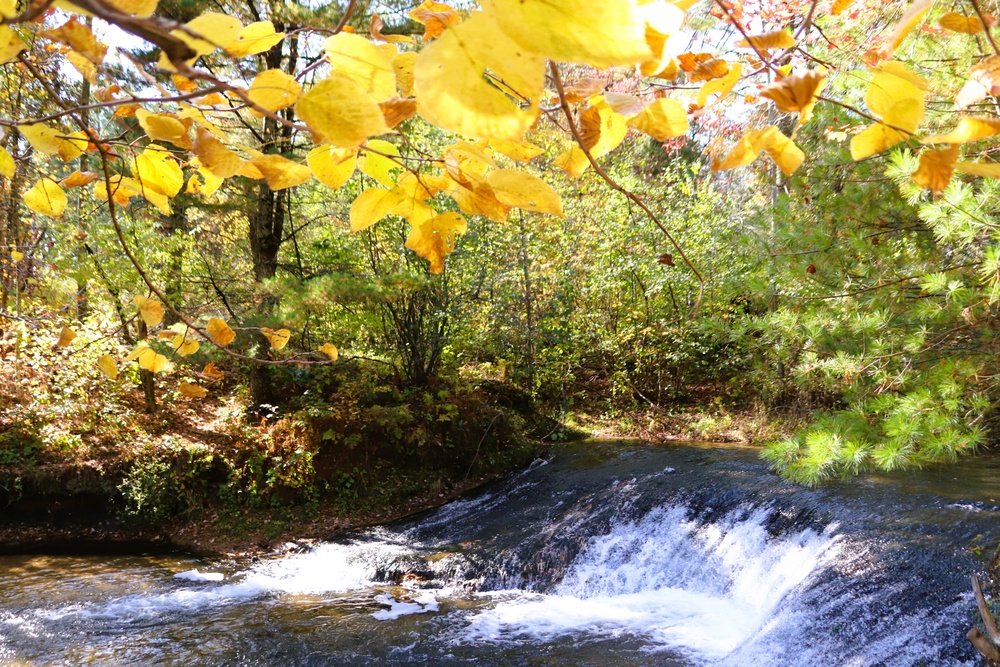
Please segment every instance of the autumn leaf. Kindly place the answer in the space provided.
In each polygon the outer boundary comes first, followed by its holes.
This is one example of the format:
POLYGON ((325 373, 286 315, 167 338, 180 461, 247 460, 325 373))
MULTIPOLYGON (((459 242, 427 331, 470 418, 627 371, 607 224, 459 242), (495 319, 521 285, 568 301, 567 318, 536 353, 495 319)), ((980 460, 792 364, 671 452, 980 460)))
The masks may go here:
POLYGON ((982 60, 970 69, 970 78, 956 96, 955 103, 957 108, 961 109, 978 102, 988 96, 1000 94, 1000 55, 992 55, 982 60))
POLYGON ((698 64, 690 73, 689 81, 693 83, 721 78, 727 75, 730 70, 730 66, 728 62, 720 59, 713 58, 704 62, 698 64))
POLYGON ((208 393, 207 389, 197 384, 185 382, 180 382, 178 385, 178 389, 179 393, 188 398, 200 399, 205 397, 208 393))
POLYGON ((956 162, 955 169, 964 173, 975 176, 994 178, 1000 178, 1000 163, 992 163, 980 162, 976 163, 962 162, 956 162))
POLYGON ((280 350, 286 346, 290 338, 291 333, 290 330, 283 328, 276 331, 266 327, 262 327, 261 332, 268 341, 273 349, 280 350))
POLYGON ((742 67, 740 63, 732 63, 729 73, 723 78, 706 82, 699 91, 697 97, 697 102, 698 106, 704 108, 707 104, 710 97, 717 94, 720 100, 727 95, 741 78, 742 74, 742 67))
POLYGON ((321 144, 308 153, 306 160, 313 176, 322 183, 334 189, 338 189, 346 183, 356 170, 358 150, 354 149, 347 149, 321 144))
POLYGON ((942 28, 971 35, 981 32, 985 29, 983 24, 978 17, 971 17, 955 12, 949 12, 938 18, 938 23, 942 28))
POLYGON ((191 123, 190 119, 186 124, 170 114, 154 114, 140 108, 136 112, 135 116, 142 128, 150 139, 154 141, 167 141, 183 148, 191 148, 192 143, 187 133, 191 123))
POLYGON ((553 165, 562 170, 569 176, 573 178, 578 177, 590 167, 590 162, 585 152, 574 144, 570 149, 555 158, 553 165))
POLYGON ((203 56, 212 53, 216 48, 225 47, 237 38, 243 27, 239 19, 229 15, 215 12, 207 12, 186 23, 184 31, 175 30, 170 33, 184 42, 193 49, 198 56, 203 56), (191 35, 197 35, 200 39, 191 35))
POLYGON ((166 370, 168 365, 168 360, 164 355, 157 353, 144 341, 140 341, 132 351, 126 358, 129 361, 136 360, 141 368, 155 374, 166 370))
POLYGON ((407 98, 412 97, 414 93, 414 69, 418 54, 412 50, 398 54, 393 60, 393 67, 396 78, 397 86, 400 95, 407 98))
POLYGON ((202 127, 197 127, 192 151, 204 167, 220 178, 228 178, 238 173, 244 164, 244 160, 237 154, 228 148, 208 130, 202 127))
POLYGON ((70 328, 64 325, 61 330, 60 335, 55 345, 60 348, 67 347, 78 335, 70 328))
POLYGON ((69 162, 76 159, 86 151, 89 145, 89 139, 84 131, 80 130, 65 137, 57 137, 57 153, 63 161, 69 162))
POLYGON ((13 178, 16 172, 16 164, 14 159, 7 150, 0 146, 0 174, 9 179, 13 178))
POLYGON ((34 149, 40 152, 51 155, 58 154, 59 150, 59 138, 60 132, 50 127, 40 123, 34 124, 27 124, 19 126, 20 133, 29 143, 34 149))
POLYGON ((332 72, 352 80, 368 95, 377 102, 383 102, 396 95, 396 77, 392 62, 378 46, 358 35, 342 32, 327 39, 324 46, 332 72))
POLYGON ((409 248, 425 259, 429 261, 431 273, 439 274, 443 272, 445 256, 454 250, 457 235, 464 234, 467 230, 467 224, 465 218, 457 213, 448 211, 421 224, 412 226, 404 246, 409 248))
POLYGON ((389 214, 392 210, 401 200, 401 193, 395 190, 390 190, 379 188, 370 188, 361 192, 352 203, 349 215, 352 233, 361 231, 373 225, 389 214))
POLYGON ((439 37, 447 28, 458 25, 461 21, 461 17, 456 10, 445 4, 428 0, 424 0, 420 5, 409 13, 409 17, 426 28, 422 39, 429 41, 439 37))
POLYGON ((100 65, 104 60, 109 47, 98 41, 88 26, 79 22, 76 17, 72 17, 58 28, 39 31, 38 37, 60 42, 66 45, 95 65, 100 65))
POLYGON ((58 183, 46 177, 37 180, 33 186, 22 194, 22 199, 25 205, 34 212, 51 217, 60 217, 68 204, 68 200, 64 191, 58 183))
POLYGON ((506 156, 517 162, 526 163, 545 152, 542 148, 528 142, 516 142, 492 139, 489 142, 490 148, 496 152, 506 156))
POLYGON ((498 28, 491 12, 481 11, 468 20, 450 29, 421 51, 414 66, 414 89, 419 114, 430 123, 468 137, 520 141, 524 133, 535 121, 538 103, 544 88, 545 58, 520 44, 498 28), (526 110, 514 99, 495 84, 497 78, 521 97, 531 102, 526 110))
POLYGON ((993 118, 965 116, 961 118, 958 125, 952 130, 946 134, 934 135, 921 139, 922 143, 929 144, 945 143, 956 144, 963 144, 992 136, 1000 132, 1000 119, 993 118))
POLYGON ((68 188, 79 187, 87 185, 97 180, 100 177, 94 172, 82 172, 77 170, 62 180, 62 185, 68 188))
POLYGON ((627 124, 623 116, 612 109, 602 97, 594 97, 590 105, 579 113, 579 127, 583 149, 588 151, 596 160, 615 149, 624 139, 627 133, 627 124))
POLYGON ((338 348, 334 345, 330 343, 326 343, 320 347, 319 351, 326 355, 331 361, 337 361, 339 357, 339 353, 338 348))
POLYGON ((293 105, 300 99, 303 88, 293 77, 278 69, 268 69, 257 75, 247 91, 247 95, 253 103, 268 111, 275 112, 293 105))
POLYGON ((117 204, 122 206, 127 205, 130 198, 140 193, 142 189, 140 184, 132 178, 124 177, 117 175, 113 175, 109 181, 105 180, 101 180, 94 183, 94 193, 95 197, 101 200, 108 200, 108 189, 109 183, 113 201, 117 204))
POLYGON ((850 147, 852 158, 858 160, 883 151, 899 142, 907 139, 914 133, 924 117, 924 99, 928 84, 927 80, 907 70, 903 64, 895 61, 888 61, 872 69, 874 77, 865 97, 865 103, 871 111, 883 121, 870 126, 852 138, 850 147))
POLYGON ((140 312, 140 316, 148 327, 155 327, 161 322, 164 316, 164 310, 161 304, 154 299, 141 295, 137 295, 133 298, 133 302, 138 306, 140 312))
POLYGON ((501 169, 490 171, 487 175, 487 182, 492 189, 498 201, 508 206, 520 208, 526 210, 552 214, 562 217, 563 213, 562 204, 558 194, 550 186, 540 179, 532 175, 522 171, 511 169, 501 169))
POLYGON ((140 155, 136 156, 133 165, 133 173, 143 189, 143 195, 148 197, 147 192, 151 191, 169 198, 175 197, 183 185, 184 181, 181 168, 168 151, 154 144, 150 144, 140 155))
POLYGON ((28 48, 18 33, 8 26, 0 26, 0 62, 4 62, 15 58, 23 49, 28 48))
POLYGON ((773 31, 759 35, 748 36, 747 38, 739 41, 737 45, 743 47, 750 47, 760 51, 766 50, 783 49, 788 49, 792 48, 797 44, 793 36, 785 29, 773 31))
POLYGON ((369 23, 369 33, 374 40, 378 41, 398 43, 408 43, 414 40, 408 35, 388 34, 384 34, 383 30, 385 26, 380 16, 376 13, 373 13, 369 23))
POLYGON ((255 157, 250 160, 251 164, 260 170, 271 189, 276 191, 300 185, 311 177, 311 171, 308 167, 278 155, 268 154, 255 157))
POLYGON ((911 176, 912 181, 921 187, 931 190, 935 198, 943 191, 950 181, 953 174, 959 153, 959 145, 953 145, 947 148, 939 150, 926 149, 921 153, 919 167, 911 176))
POLYGON ((301 97, 295 107, 296 112, 309 128, 318 143, 327 143, 344 148, 354 148, 370 137, 383 134, 389 131, 377 102, 371 97, 354 81, 341 75, 335 75, 320 81, 301 97))
POLYGON ((395 187, 395 180, 391 173, 402 168, 401 163, 391 157, 400 155, 398 148, 393 144, 383 140, 373 139, 366 143, 358 160, 357 164, 361 172, 372 178, 380 184, 390 188, 395 187))
POLYGON ((203 376, 213 379, 220 379, 226 376, 225 374, 216 368, 214 362, 208 362, 203 368, 201 372, 203 376))
POLYGON ((800 124, 808 121, 818 96, 826 81, 826 74, 817 70, 811 70, 802 74, 789 76, 775 83, 761 91, 760 96, 772 100, 780 111, 787 113, 800 113, 800 124))
POLYGON ((118 367, 115 359, 110 355, 105 354, 98 358, 97 363, 97 367, 104 375, 113 380, 117 379, 118 375, 118 367))
POLYGON ((205 329, 211 338, 212 342, 217 345, 223 347, 227 346, 235 340, 236 334, 234 330, 221 318, 214 317, 209 319, 205 329))
POLYGON ((685 109, 678 101, 668 98, 662 98, 655 101, 638 114, 628 119, 627 125, 651 136, 658 141, 663 141, 667 139, 684 135, 690 129, 685 109))
POLYGON ((185 323, 178 323, 171 326, 170 329, 174 334, 171 338, 171 346, 180 356, 185 357, 194 354, 200 347, 200 343, 196 340, 189 337, 191 330, 185 323))
POLYGON ((379 104, 385 119, 386 125, 390 128, 394 128, 402 122, 412 117, 416 114, 416 100, 411 98, 402 98, 394 97, 379 104))
POLYGON ((889 53, 892 54, 898 47, 909 33, 922 21, 924 17, 930 10, 933 5, 933 0, 914 0, 895 27, 893 34, 890 39, 889 53))
POLYGON ((276 32, 272 21, 258 21, 250 24, 242 28, 234 39, 224 46, 225 51, 232 57, 239 58, 264 52, 269 50, 284 39, 285 32, 276 32))
POLYGON ((747 132, 725 158, 721 160, 716 160, 712 167, 712 171, 720 171, 745 166, 751 163, 764 151, 779 167, 787 175, 794 173, 804 160, 804 153, 786 136, 776 126, 770 126, 766 128, 747 132))

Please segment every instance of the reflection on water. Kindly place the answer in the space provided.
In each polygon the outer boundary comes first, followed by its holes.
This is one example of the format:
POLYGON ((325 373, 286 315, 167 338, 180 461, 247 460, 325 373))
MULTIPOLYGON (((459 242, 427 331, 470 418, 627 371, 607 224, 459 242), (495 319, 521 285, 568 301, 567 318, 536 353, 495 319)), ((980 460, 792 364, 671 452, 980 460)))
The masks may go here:
POLYGON ((174 556, 110 557, 0 557, 0 663, 7 665, 366 665, 370 663, 445 665, 854 665, 971 664, 974 656, 963 638, 972 605, 966 588, 968 574, 979 566, 968 549, 970 539, 995 540, 998 459, 988 458, 950 468, 884 476, 809 491, 783 483, 756 460, 753 450, 679 446, 654 448, 635 443, 592 443, 561 449, 554 459, 419 519, 371 531, 303 553, 252 563, 215 562, 174 556))

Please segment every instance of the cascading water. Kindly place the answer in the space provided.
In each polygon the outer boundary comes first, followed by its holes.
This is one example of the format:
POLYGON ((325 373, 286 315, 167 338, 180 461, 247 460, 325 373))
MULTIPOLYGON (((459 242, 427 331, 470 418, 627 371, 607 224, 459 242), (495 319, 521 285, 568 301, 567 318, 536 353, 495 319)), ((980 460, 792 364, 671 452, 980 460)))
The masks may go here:
POLYGON ((973 611, 967 576, 981 567, 969 546, 996 544, 996 491, 987 477, 977 493, 954 496, 945 480, 912 475, 892 480, 873 478, 817 491, 788 486, 766 471, 750 451, 689 447, 660 448, 589 443, 564 450, 478 495, 417 518, 246 567, 173 558, 0 558, 0 663, 15 665, 337 665, 369 663, 447 665, 950 665, 975 664, 975 654, 964 638, 973 611))

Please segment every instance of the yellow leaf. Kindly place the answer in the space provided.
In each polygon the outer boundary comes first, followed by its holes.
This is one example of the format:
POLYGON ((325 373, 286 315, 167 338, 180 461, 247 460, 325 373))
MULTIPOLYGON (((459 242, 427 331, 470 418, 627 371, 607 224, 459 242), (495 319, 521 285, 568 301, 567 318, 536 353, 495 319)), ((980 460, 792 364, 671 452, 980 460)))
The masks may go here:
POLYGON ((568 176, 575 178, 579 176, 590 167, 590 163, 584 151, 574 144, 570 149, 556 158, 552 164, 566 172, 568 176))
MULTIPOLYGON (((113 201, 117 204, 122 206, 127 205, 130 198, 140 193, 142 189, 140 184, 133 179, 113 174, 110 180, 110 185, 113 201)), ((97 198, 101 200, 108 200, 108 188, 109 182, 102 180, 94 184, 94 193, 97 198)))
POLYGON ((17 4, 18 4, 17 0, 0 0, 0 17, 7 18, 12 18, 18 15, 17 4))
POLYGON ((510 207, 503 204, 498 200, 494 191, 489 185, 475 185, 471 189, 457 186, 447 191, 448 195, 457 203, 461 211, 469 215, 481 215, 492 221, 501 223, 507 220, 510 207))
POLYGON ((225 45, 225 49, 229 55, 238 58, 266 52, 285 38, 285 32, 275 32, 272 21, 259 21, 248 25, 241 29, 234 40, 225 45))
POLYGON ((248 97, 257 105, 269 111, 274 112, 293 105, 298 101, 302 93, 302 86, 293 77, 278 69, 268 69, 256 76, 247 92, 248 97))
POLYGON ((97 81, 97 69, 95 65, 83 55, 75 51, 70 50, 64 54, 67 60, 81 75, 85 79, 91 83, 96 85, 97 81))
POLYGON ((690 129, 685 109, 678 101, 668 98, 662 98, 655 101, 638 114, 627 120, 627 125, 651 136, 658 141, 684 135, 690 129))
POLYGON ((914 183, 923 188, 930 189, 936 198, 949 183, 953 174, 959 153, 959 148, 956 144, 945 149, 939 150, 925 149, 921 154, 919 168, 910 176, 914 183))
POLYGON ((113 380, 117 379, 118 373, 118 367, 116 361, 112 356, 105 354, 100 357, 97 361, 97 367, 104 375, 113 380))
POLYGON ((929 86, 929 81, 907 70, 902 63, 895 61, 887 61, 870 70, 875 74, 865 97, 865 102, 869 109, 886 123, 914 132, 923 120, 925 94, 929 86))
POLYGON ((977 17, 971 17, 955 12, 948 12, 940 17, 938 21, 939 25, 946 29, 971 35, 976 34, 984 30, 983 22, 977 17))
POLYGON ((399 92, 404 97, 412 97, 414 93, 414 68, 418 53, 413 51, 409 51, 398 54, 393 60, 393 67, 399 92))
POLYGON ((339 352, 337 347, 330 343, 326 343, 318 349, 319 351, 326 355, 332 361, 337 361, 339 357, 339 352))
POLYGON ((243 27, 239 19, 222 13, 206 12, 185 24, 186 30, 175 30, 170 33, 192 48, 198 56, 208 55, 217 48, 226 46, 236 39, 243 27))
POLYGON ((56 346, 61 348, 66 347, 77 337, 76 333, 68 327, 64 325, 61 330, 60 335, 56 343, 56 346))
POLYGON ((404 245, 430 262, 430 271, 437 274, 442 273, 446 255, 454 250, 457 235, 465 233, 467 229, 467 224, 464 218, 460 214, 453 212, 446 212, 418 225, 413 225, 404 245))
POLYGON ((307 125, 318 143, 327 143, 344 148, 354 148, 369 138, 389 131, 377 102, 372 98, 354 81, 339 75, 334 75, 319 82, 301 97, 295 108, 297 114, 307 125))
POLYGON ((185 335, 181 334, 173 337, 171 344, 173 348, 180 356, 185 357, 195 353, 200 348, 200 343, 196 340, 189 339, 185 335))
POLYGON ((59 140, 60 132, 41 123, 22 125, 18 128, 23 136, 24 136, 34 149, 46 154, 58 154, 60 145, 59 140))
POLYGON ((10 255, 11 259, 15 264, 19 262, 23 259, 24 255, 19 251, 11 250, 10 255))
POLYGON ((367 39, 356 34, 341 32, 327 39, 324 46, 332 71, 353 81, 377 102, 382 102, 396 95, 396 77, 392 60, 377 46, 367 39))
POLYGON ((66 138, 58 138, 58 153, 61 159, 68 162, 74 160, 84 153, 89 145, 89 139, 84 131, 78 131, 71 134, 66 138))
POLYGON ((401 200, 400 193, 395 190, 388 190, 380 188, 370 188, 361 192, 352 203, 350 211, 351 232, 358 232, 373 225, 389 214, 392 210, 401 200))
POLYGON ((713 58, 709 60, 701 63, 690 73, 689 81, 693 83, 717 79, 721 78, 728 74, 730 70, 730 66, 728 62, 724 60, 713 58))
POLYGON ((225 321, 220 318, 210 318, 206 326, 206 330, 209 334, 214 344, 224 347, 232 343, 236 336, 235 332, 225 321))
POLYGON ((890 41, 889 54, 893 53, 898 47, 909 33, 921 22, 924 17, 930 10, 933 4, 933 0, 914 0, 896 26, 890 41))
MULTIPOLYGON (((421 51, 414 67, 414 90, 420 115, 428 122, 465 136, 520 141, 524 133, 535 121, 539 101, 544 89, 545 65, 544 57, 523 46, 498 29, 491 13, 484 11, 473 15, 471 19, 446 31, 441 37, 421 51), (494 83, 500 79, 521 98, 529 101, 530 108, 522 109, 520 103, 494 83), (487 69, 494 78, 486 78, 487 69)), ((586 3, 600 6, 605 3, 586 3)))
POLYGON ((761 152, 765 152, 778 166, 787 175, 794 173, 804 160, 804 153, 795 145, 793 141, 782 133, 774 125, 763 129, 751 131, 744 134, 731 151, 723 160, 716 160, 712 167, 712 171, 720 171, 745 166, 753 162, 761 152))
POLYGON ((155 11, 158 4, 158 0, 106 0, 108 4, 114 7, 125 14, 143 17, 151 16, 155 11))
POLYGON ((94 64, 99 66, 103 61, 107 52, 108 46, 98 41, 88 26, 78 21, 75 17, 71 17, 67 22, 57 28, 40 31, 37 36, 66 44, 94 64))
POLYGON ((15 58, 21 50, 25 49, 26 45, 18 33, 8 26, 0 26, 0 62, 4 62, 15 58))
POLYGON ((410 18, 425 26, 424 40, 429 41, 438 37, 449 27, 457 25, 462 21, 458 12, 448 5, 430 0, 424 0, 420 5, 409 13, 410 18))
POLYGON ((179 393, 186 397, 198 399, 203 398, 208 394, 207 389, 199 385, 186 382, 180 382, 178 385, 178 389, 179 393))
POLYGON ((184 148, 190 148, 192 144, 187 132, 191 124, 189 119, 186 124, 170 114, 157 114, 151 113, 144 109, 137 109, 135 116, 142 128, 150 139, 154 141, 167 141, 184 148))
POLYGON ((953 144, 963 144, 992 136, 1000 132, 1000 119, 993 118, 965 116, 961 118, 958 125, 951 131, 945 134, 928 136, 920 141, 926 144, 946 143, 953 144))
POLYGON ((817 70, 811 70, 803 74, 789 76, 762 90, 760 96, 774 101, 779 110, 786 113, 800 113, 800 124, 808 121, 818 96, 826 81, 826 74, 817 70))
POLYGON ((676 61, 674 57, 685 48, 687 40, 680 30, 684 20, 684 10, 665 0, 653 0, 639 6, 638 9, 645 23, 645 41, 654 57, 640 64, 640 71, 647 76, 655 76, 661 73, 667 74, 672 62, 676 70, 676 61))
POLYGON ((197 127, 196 136, 193 146, 193 152, 198 158, 202 165, 220 178, 228 178, 239 172, 244 163, 243 159, 233 151, 228 148, 209 131, 202 127, 197 127))
POLYGON ((356 170, 358 150, 354 149, 346 149, 325 145, 320 145, 313 149, 307 156, 306 161, 314 177, 324 184, 334 189, 338 189, 344 185, 356 170))
POLYGON ((416 114, 416 100, 411 98, 402 98, 394 97, 379 104, 381 110, 385 119, 386 125, 390 128, 394 128, 402 122, 412 117, 416 114))
POLYGON ((143 189, 144 197, 149 190, 167 197, 173 197, 177 195, 184 183, 182 171, 177 162, 172 159, 170 153, 161 147, 151 143, 140 155, 136 156, 133 166, 133 173, 143 189))
POLYGON ((62 180, 62 185, 67 188, 80 187, 87 185, 95 181, 99 178, 98 174, 91 172, 82 172, 77 170, 62 180))
POLYGON ((490 148, 496 152, 504 155, 517 162, 524 163, 528 163, 532 159, 544 153, 543 149, 533 144, 526 142, 514 142, 494 139, 490 139, 489 144, 490 148))
POLYGON ((188 182, 187 192, 194 194, 198 194, 204 197, 211 197, 221 186, 224 180, 205 167, 199 167, 197 174, 192 175, 188 182))
POLYGON ((582 142, 582 148, 590 152, 595 159, 602 157, 616 148, 624 139, 627 133, 627 124, 623 116, 613 110, 603 97, 596 97, 591 100, 590 106, 581 111, 579 115, 579 126, 582 142))
POLYGON ((358 160, 358 168, 364 173, 383 185, 390 188, 396 185, 391 173, 402 168, 402 164, 389 156, 400 156, 398 149, 395 145, 383 140, 372 140, 367 142, 363 148, 363 152, 358 160))
POLYGON ((37 213, 51 217, 57 217, 61 216, 66 207, 68 202, 65 192, 58 183, 46 177, 37 180, 35 184, 22 195, 23 201, 28 208, 37 213))
POLYGON ((995 178, 1000 178, 1000 163, 989 163, 981 162, 977 163, 957 162, 955 165, 955 169, 964 173, 976 176, 995 178))
POLYGON ((832 15, 838 15, 848 8, 853 5, 856 0, 834 0, 831 6, 831 10, 830 11, 832 15))
POLYGON ((280 190, 296 186, 308 180, 312 174, 309 167, 287 159, 278 155, 269 154, 253 157, 250 161, 263 175, 269 186, 272 190, 280 190))
POLYGON ((757 50, 788 49, 793 48, 796 44, 795 40, 788 31, 782 29, 755 36, 748 36, 748 38, 738 42, 738 46, 745 47, 751 47, 757 50))
POLYGON ((225 377, 225 374, 216 368, 214 362, 208 362, 204 367, 201 372, 201 374, 211 379, 219 379, 225 377))
POLYGON ((16 170, 15 160, 6 149, 0 146, 0 174, 9 179, 14 177, 16 170))
POLYGON ((559 196, 550 186, 540 179, 522 171, 510 169, 493 170, 487 174, 487 182, 493 190, 498 201, 505 205, 519 208, 526 210, 552 214, 562 217, 563 213, 562 204, 559 196))
POLYGON ((161 322, 164 316, 164 310, 161 304, 157 300, 141 295, 136 295, 133 300, 138 307, 140 312, 140 316, 148 327, 155 327, 161 322))
POLYGON ((850 148, 852 159, 857 161, 883 151, 900 142, 910 137, 910 133, 893 129, 881 123, 877 123, 870 126, 852 138, 850 148))
POLYGON ((718 94, 720 100, 728 94, 739 80, 742 75, 742 67, 740 63, 732 63, 729 73, 723 78, 706 82, 699 91, 697 97, 698 106, 704 108, 712 95, 718 94))
POLYGON ((635 0, 553 0, 549 1, 493 0, 495 18, 501 29, 524 48, 553 60, 588 64, 601 68, 617 65, 631 65, 651 59, 653 55, 645 39, 645 22, 637 7, 635 0))
POLYGON ((167 367, 167 359, 164 355, 157 353, 151 348, 148 347, 139 353, 137 357, 138 365, 143 369, 155 374, 164 371, 167 367))
POLYGON ((276 350, 280 350, 284 348, 290 339, 291 332, 287 329, 280 329, 276 331, 266 327, 262 327, 261 332, 269 342, 272 348, 276 350))

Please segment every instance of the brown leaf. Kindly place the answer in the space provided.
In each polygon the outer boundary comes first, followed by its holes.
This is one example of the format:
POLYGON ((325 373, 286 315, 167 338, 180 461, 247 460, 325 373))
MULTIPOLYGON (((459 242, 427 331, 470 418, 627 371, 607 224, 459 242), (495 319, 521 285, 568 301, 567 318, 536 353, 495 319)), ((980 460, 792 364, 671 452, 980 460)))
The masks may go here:
POLYGON ((801 113, 803 120, 807 120, 813 106, 816 102, 818 93, 825 83, 826 75, 816 70, 812 70, 803 74, 790 76, 762 90, 760 96, 774 101, 779 110, 788 113, 801 113))
POLYGON ((930 189, 935 199, 946 188, 952 177, 959 153, 959 146, 953 144, 947 148, 939 150, 933 150, 925 149, 921 154, 919 167, 911 176, 912 181, 921 187, 930 189))
POLYGON ((728 74, 730 70, 730 66, 727 61, 713 58, 700 63, 691 71, 690 82, 697 82, 711 80, 721 78, 728 74))
POLYGON ((394 128, 400 123, 412 117, 416 114, 416 100, 413 98, 401 98, 395 97, 378 104, 385 119, 385 123, 390 129, 394 128))
POLYGON ((63 186, 68 188, 84 186, 95 181, 99 178, 99 175, 93 172, 83 172, 76 170, 62 181, 63 186))
POLYGON ((445 4, 428 0, 424 0, 418 7, 410 12, 409 16, 415 21, 424 25, 426 29, 422 38, 426 41, 439 37, 448 27, 457 25, 461 22, 461 18, 456 10, 445 4))
POLYGON ((713 55, 709 53, 696 53, 698 54, 687 52, 676 57, 683 72, 692 72, 702 63, 715 59, 713 55))

